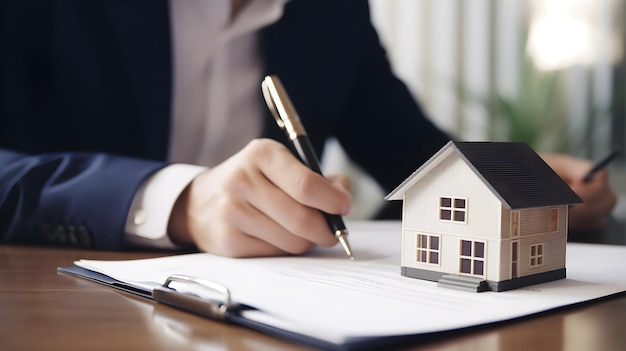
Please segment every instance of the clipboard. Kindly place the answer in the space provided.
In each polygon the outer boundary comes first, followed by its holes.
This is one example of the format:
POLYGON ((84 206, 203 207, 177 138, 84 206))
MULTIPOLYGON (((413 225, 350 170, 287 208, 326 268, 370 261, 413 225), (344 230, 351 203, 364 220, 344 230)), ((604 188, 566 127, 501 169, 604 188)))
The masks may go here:
POLYGON ((241 312, 256 310, 252 307, 242 304, 232 303, 229 289, 222 285, 205 279, 179 274, 174 274, 167 278, 163 284, 155 286, 151 291, 97 272, 77 266, 57 267, 57 272, 78 277, 145 298, 213 320, 229 323, 252 329, 262 333, 300 344, 326 350, 358 350, 378 345, 390 346, 412 339, 406 337, 378 338, 342 344, 337 344, 303 334, 295 333, 247 318, 241 312), (188 293, 180 292, 170 286, 174 282, 186 284, 194 284, 205 290, 215 292, 222 296, 222 299, 209 299, 188 293))
POLYGON ((353 249, 358 253, 357 260, 349 261, 340 247, 317 248, 306 256, 242 259, 235 259, 202 253, 123 261, 105 261, 79 260, 71 267, 58 267, 59 272, 79 277, 215 320, 238 325, 300 344, 328 350, 354 350, 396 346, 428 339, 432 335, 511 320, 626 292, 626 278, 613 268, 626 263, 626 248, 601 245, 568 244, 568 278, 503 293, 471 293, 439 288, 433 283, 400 276, 399 265, 401 222, 350 222, 353 249))

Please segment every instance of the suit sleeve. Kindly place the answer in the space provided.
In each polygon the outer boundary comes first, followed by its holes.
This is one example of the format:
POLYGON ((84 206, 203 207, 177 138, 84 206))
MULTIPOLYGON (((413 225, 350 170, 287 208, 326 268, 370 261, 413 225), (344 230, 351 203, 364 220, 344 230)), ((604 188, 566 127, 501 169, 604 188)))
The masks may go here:
POLYGON ((441 148, 450 138, 446 133, 436 127, 426 115, 406 86, 393 72, 385 51, 370 20, 367 1, 355 2, 351 2, 351 18, 355 21, 350 28, 355 31, 352 36, 355 41, 355 68, 352 93, 346 100, 345 110, 351 112, 344 114, 345 119, 338 131, 338 139, 351 157, 378 180, 385 190, 389 191, 393 189, 441 148))
POLYGON ((39 245, 55 244, 103 250, 117 250, 124 247, 125 224, 129 209, 137 190, 145 179, 167 164, 163 162, 148 161, 99 153, 52 153, 33 155, 22 154, 0 148, 0 240, 5 243, 19 243, 39 245))

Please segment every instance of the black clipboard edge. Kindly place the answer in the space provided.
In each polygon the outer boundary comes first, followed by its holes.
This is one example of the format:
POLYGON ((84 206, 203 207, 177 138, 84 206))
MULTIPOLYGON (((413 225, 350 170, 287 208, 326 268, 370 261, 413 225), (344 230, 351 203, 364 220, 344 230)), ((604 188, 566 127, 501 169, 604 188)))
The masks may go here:
POLYGON ((63 273, 85 279, 133 294, 153 300, 151 291, 147 291, 130 285, 100 273, 77 266, 72 266, 68 267, 58 267, 57 272, 63 273))

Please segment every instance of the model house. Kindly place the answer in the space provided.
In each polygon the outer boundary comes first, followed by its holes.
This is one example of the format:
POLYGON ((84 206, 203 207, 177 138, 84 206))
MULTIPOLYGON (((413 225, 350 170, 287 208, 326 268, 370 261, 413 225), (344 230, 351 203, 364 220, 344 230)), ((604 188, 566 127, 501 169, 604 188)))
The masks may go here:
POLYGON ((566 250, 568 205, 582 202, 566 183, 525 143, 511 142, 449 142, 385 198, 385 200, 403 200, 401 275, 438 282, 441 286, 473 291, 503 291, 566 277, 566 250))

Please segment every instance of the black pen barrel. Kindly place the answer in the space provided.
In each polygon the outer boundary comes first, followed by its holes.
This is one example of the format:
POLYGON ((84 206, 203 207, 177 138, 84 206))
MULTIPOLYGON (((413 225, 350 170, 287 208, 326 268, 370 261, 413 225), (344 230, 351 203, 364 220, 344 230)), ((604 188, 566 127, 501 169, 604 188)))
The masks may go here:
POLYGON ((323 175, 320 166, 319 161, 307 135, 303 136, 299 136, 293 139, 293 145, 301 160, 304 163, 312 170, 318 174, 323 175))

